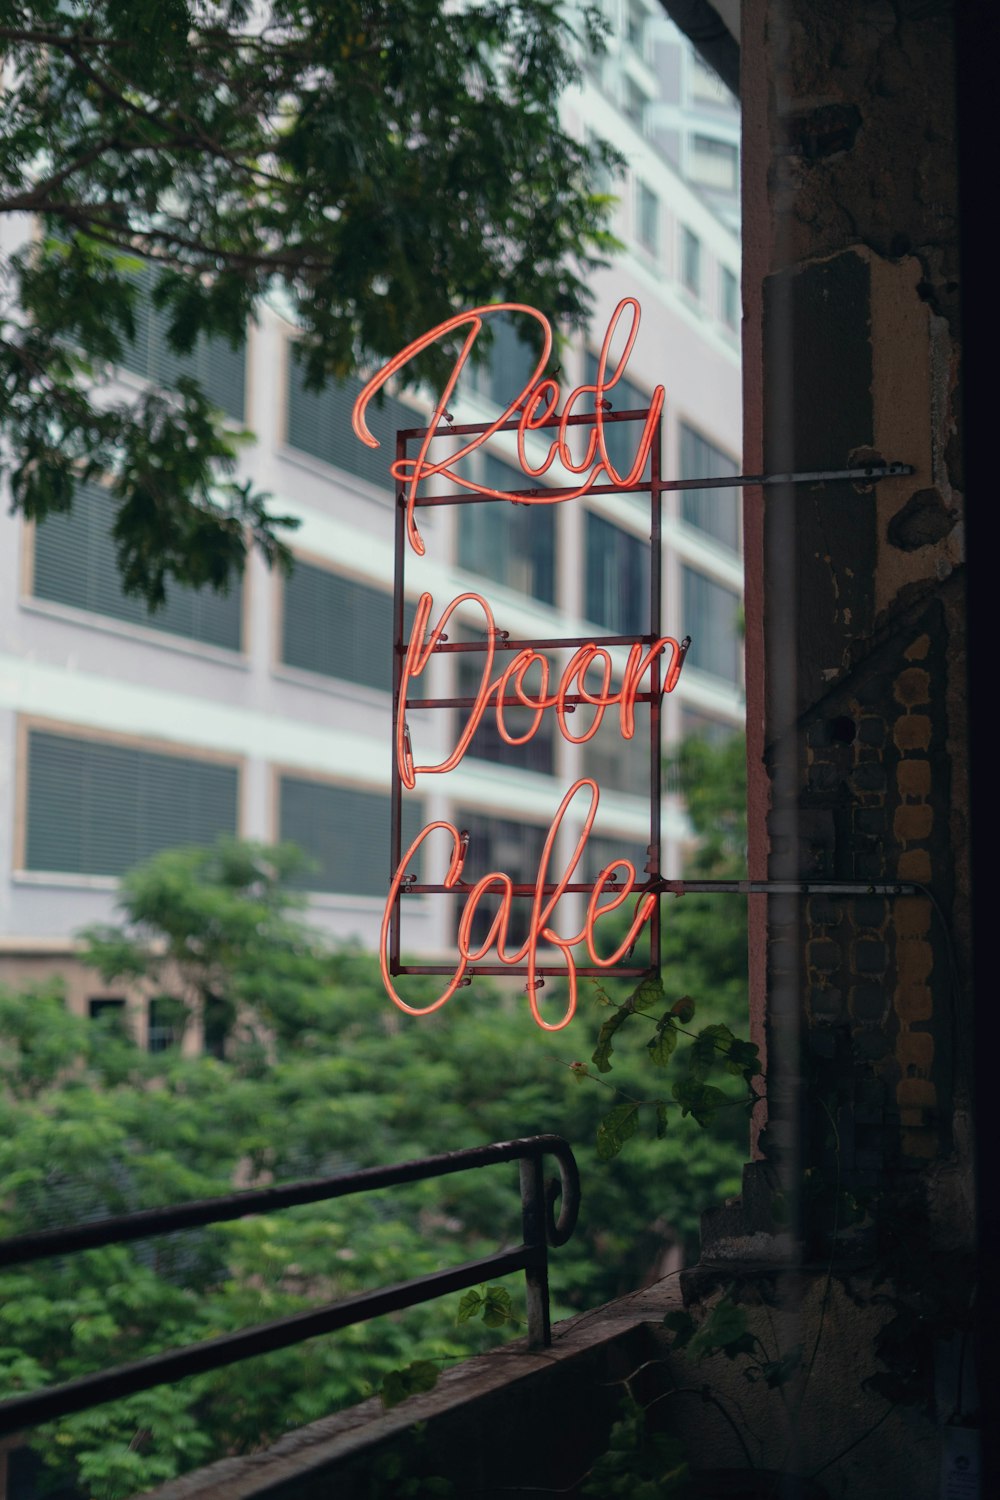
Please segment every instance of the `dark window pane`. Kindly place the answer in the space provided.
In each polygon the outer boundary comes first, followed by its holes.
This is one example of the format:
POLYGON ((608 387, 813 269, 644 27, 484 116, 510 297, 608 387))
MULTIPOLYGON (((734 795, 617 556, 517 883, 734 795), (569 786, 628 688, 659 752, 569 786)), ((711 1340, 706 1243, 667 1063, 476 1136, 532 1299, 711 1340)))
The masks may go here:
POLYGON ((173 388, 182 375, 195 379, 212 402, 237 421, 244 421, 245 391, 245 343, 235 348, 224 338, 200 336, 189 354, 179 354, 168 344, 169 311, 154 308, 151 294, 157 272, 147 265, 135 278, 138 294, 132 308, 137 331, 135 339, 125 347, 121 360, 122 366, 165 388, 173 388))
MULTIPOLYGON (((392 686, 393 596, 335 572, 296 559, 292 573, 283 584, 282 662, 295 667, 390 692, 392 686)), ((405 639, 409 638, 415 607, 407 602, 404 621, 405 639)))
MULTIPOLYGON (((596 733, 583 747, 583 774, 594 779, 602 790, 617 791, 648 798, 650 786, 649 776, 650 756, 648 704, 637 704, 635 708, 635 733, 631 740, 622 739, 618 705, 608 709, 596 733)), ((648 688, 648 679, 644 679, 641 690, 648 688)))
MULTIPOLYGON (((470 756, 498 764, 549 774, 554 772, 553 709, 545 711, 532 738, 522 745, 511 746, 499 735, 494 702, 485 712, 467 752, 470 756)), ((478 653, 455 654, 455 696, 475 698, 480 688, 484 657, 478 653)), ((535 716, 528 708, 513 707, 505 710, 504 721, 509 733, 516 736, 526 734, 535 716)), ((452 743, 456 742, 471 710, 464 708, 456 710, 452 743)), ((539 667, 528 674, 525 686, 529 693, 540 686, 539 667)), ((497 653, 494 659, 494 675, 505 666, 505 653, 497 653)), ((472 632, 464 629, 457 638, 467 640, 475 639, 472 632)))
MULTIPOLYGON (((641 420, 605 424, 604 430, 607 452, 617 473, 623 476, 628 474, 633 466, 644 426, 641 420)), ((606 394, 605 399, 611 402, 612 412, 630 410, 647 410, 650 403, 650 395, 623 375, 606 394)), ((585 384, 596 385, 598 355, 588 349, 585 362, 585 384)), ((648 459, 641 478, 649 479, 650 464, 648 459)), ((588 410, 587 405, 580 405, 580 412, 588 410)), ((612 363, 606 373, 615 371, 612 363)))
POLYGON ((688 655, 688 664, 738 685, 741 678, 742 645, 740 631, 740 599, 736 593, 692 569, 682 568, 683 585, 684 633, 690 634, 692 642, 688 655))
POLYGON ((586 550, 586 617, 605 627, 610 635, 640 635, 649 623, 649 545, 589 511, 586 516, 585 542, 586 550))
MULTIPOLYGON (((421 427, 425 419, 411 407, 388 395, 380 407, 374 399, 367 408, 366 419, 371 432, 381 445, 376 449, 369 448, 356 437, 351 424, 353 406, 363 384, 352 376, 341 383, 330 384, 318 392, 305 389, 303 367, 292 344, 289 349, 286 441, 288 445, 356 476, 383 490, 398 488, 390 473, 390 467, 395 460, 397 430, 421 427)), ((414 455, 417 446, 410 444, 414 455)))
POLYGON ((686 289, 696 297, 701 297, 701 243, 698 237, 686 227, 682 227, 682 245, 681 276, 682 282, 686 289))
MULTIPOLYGON (((575 878, 584 881, 594 882, 603 869, 616 860, 626 858, 633 864, 636 872, 636 885, 647 880, 646 870, 648 839, 637 840, 626 835, 616 836, 591 836, 588 842, 575 878)), ((627 871, 617 870, 617 884, 624 885, 627 871)), ((630 921, 633 914, 631 904, 626 908, 630 921)))
MULTIPOLYGON (((474 811, 459 809, 453 817, 457 827, 470 833, 470 840, 463 875, 464 882, 472 885, 486 874, 495 871, 507 874, 515 884, 534 884, 547 831, 539 826, 490 816, 474 811)), ((508 933, 507 953, 526 939, 530 917, 531 897, 514 898, 508 933)), ((485 897, 479 904, 472 926, 472 947, 483 943, 498 907, 498 897, 485 897)), ((456 930, 463 909, 460 902, 456 909, 456 930)))
POLYGON ((31 870, 116 876, 164 849, 181 845, 212 843, 218 835, 237 832, 238 771, 237 767, 41 731, 29 732, 26 867, 31 870))
MULTIPOLYGON (((516 505, 509 501, 484 501, 460 506, 458 532, 458 560, 460 565, 493 581, 548 604, 555 603, 555 567, 556 505, 516 505)), ((509 492, 531 487, 529 481, 516 469, 491 455, 484 455, 480 482, 498 491, 509 492)))
POLYGON ((699 738, 714 746, 722 746, 740 731, 737 727, 728 722, 689 708, 683 707, 681 713, 681 733, 683 738, 699 738))
POLYGON ((476 369, 473 379, 478 392, 503 410, 508 408, 525 388, 535 369, 540 351, 519 337, 519 332, 527 332, 531 325, 525 315, 515 318, 505 314, 491 317, 488 322, 494 336, 485 366, 476 369))
POLYGON ((169 998, 154 998, 149 1001, 147 1036, 147 1050, 152 1054, 168 1051, 178 1039, 175 1023, 177 1017, 177 1002, 169 998))
MULTIPOLYGON (((681 515, 685 522, 698 528, 737 553, 740 545, 740 505, 738 489, 681 490, 681 515)), ((736 475, 739 471, 738 464, 728 455, 709 442, 693 429, 682 423, 680 430, 680 479, 695 479, 736 475)))
POLYGON ((210 588, 194 589, 169 580, 166 587, 166 604, 152 612, 144 600, 123 592, 112 533, 117 503, 108 490, 99 485, 79 484, 71 511, 51 514, 35 526, 33 596, 239 652, 242 642, 242 580, 237 580, 225 595, 210 588))
MULTIPOLYGON (((391 808, 389 795, 303 778, 281 777, 279 792, 280 839, 300 845, 317 867, 298 876, 291 884, 311 891, 383 897, 387 892, 394 871, 390 871, 391 808)), ((423 826, 423 805, 418 799, 403 800, 402 844, 404 852, 423 826)))

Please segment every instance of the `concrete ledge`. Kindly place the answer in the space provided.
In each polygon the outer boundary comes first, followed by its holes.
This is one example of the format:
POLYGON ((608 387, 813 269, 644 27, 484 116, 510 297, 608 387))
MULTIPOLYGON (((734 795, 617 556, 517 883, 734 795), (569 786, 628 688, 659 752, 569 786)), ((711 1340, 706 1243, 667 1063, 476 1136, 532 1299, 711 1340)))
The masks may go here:
POLYGON ((386 1413, 377 1397, 288 1434, 266 1450, 246 1457, 226 1459, 149 1491, 152 1500, 320 1500, 375 1494, 371 1484, 382 1453, 388 1457, 397 1445, 413 1444, 413 1424, 421 1424, 418 1461, 425 1475, 448 1474, 457 1495, 496 1496, 523 1485, 564 1489, 573 1485, 603 1448, 622 1393, 621 1381, 658 1353, 651 1331, 669 1310, 682 1304, 676 1276, 554 1326, 552 1348, 529 1352, 523 1339, 446 1370, 433 1391, 412 1397, 386 1413))

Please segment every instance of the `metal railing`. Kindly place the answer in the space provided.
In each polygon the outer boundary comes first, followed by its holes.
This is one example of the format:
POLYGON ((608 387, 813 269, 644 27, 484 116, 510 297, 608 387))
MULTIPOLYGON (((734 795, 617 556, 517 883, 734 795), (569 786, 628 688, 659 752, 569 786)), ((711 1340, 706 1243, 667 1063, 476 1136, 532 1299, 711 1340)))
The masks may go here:
POLYGON ((0 1402, 0 1434, 15 1432, 163 1384, 222 1367, 482 1283, 485 1278, 525 1270, 528 1337, 531 1347, 544 1347, 551 1343, 548 1291, 548 1247, 566 1243, 575 1226, 579 1204, 579 1174, 571 1149, 561 1136, 545 1134, 317 1179, 197 1201, 171 1208, 146 1210, 69 1227, 49 1229, 0 1241, 0 1266, 25 1263, 359 1193, 438 1177, 469 1169, 515 1160, 519 1161, 523 1244, 384 1288, 163 1353, 0 1402), (556 1157, 560 1178, 543 1181, 542 1160, 546 1154, 556 1157), (556 1199, 561 1198, 558 1219, 554 1211, 556 1199))

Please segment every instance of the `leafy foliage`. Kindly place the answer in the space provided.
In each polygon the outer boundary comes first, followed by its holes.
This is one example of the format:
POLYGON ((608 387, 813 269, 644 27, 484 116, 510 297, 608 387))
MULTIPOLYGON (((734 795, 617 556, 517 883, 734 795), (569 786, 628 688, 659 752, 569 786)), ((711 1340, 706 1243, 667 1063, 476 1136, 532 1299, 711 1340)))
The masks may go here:
MULTIPOLYGON (((726 1119, 725 1131, 735 1143, 746 1111, 754 1108, 761 1069, 757 1045, 739 1037, 732 1027, 744 1026, 747 1012, 745 899, 737 894, 685 895, 670 906, 665 915, 662 970, 645 975, 632 992, 622 995, 614 985, 594 985, 597 1002, 607 1009, 591 1059, 596 1074, 582 1061, 572 1064, 577 1079, 592 1079, 614 1090, 617 1100, 598 1126, 596 1148, 600 1160, 612 1160, 638 1132, 643 1118, 651 1117, 656 1139, 664 1139, 672 1111, 704 1128, 726 1119), (656 1071, 670 1069, 675 1076, 668 1093, 650 1093, 650 1063, 656 1071), (635 1042, 637 1020, 654 1022, 642 1051, 623 1049, 623 1042, 635 1042), (719 1017, 691 1032, 696 1011, 719 1017), (618 1069, 614 1082, 605 1076, 618 1069)), ((690 738, 675 753, 670 770, 684 796, 695 836, 684 871, 690 877, 723 879, 744 876, 746 758, 742 738, 734 736, 721 747, 690 738)))
MULTIPOLYGON (((121 884, 122 921, 90 932, 90 958, 108 976, 126 976, 185 1016, 215 1017, 222 1056, 189 1056, 180 1045, 152 1057, 139 1052, 124 1030, 95 1025, 68 1014, 57 992, 0 996, 0 1234, 171 1203, 245 1187, 372 1165, 548 1130, 566 1135, 579 1160, 585 1192, 577 1232, 552 1260, 555 1317, 609 1300, 651 1276, 671 1242, 695 1254, 700 1210, 737 1188, 745 1148, 739 1107, 718 1108, 706 1088, 743 1098, 757 1059, 735 1036, 743 990, 726 946, 679 952, 667 973, 670 995, 652 979, 617 1003, 602 991, 593 1002, 603 1021, 592 1067, 565 1058, 565 1037, 531 1028, 521 997, 481 982, 432 1017, 402 1018, 386 1004, 374 957, 350 948, 330 953, 301 919, 300 900, 284 883, 298 865, 294 851, 224 841, 211 850, 173 850, 130 873, 121 884), (647 1100, 648 1075, 664 1076, 677 1076, 673 1093, 647 1100), (710 1018, 693 1034, 694 994, 710 1018), (623 1091, 607 1109, 603 1088, 623 1091)), ((469 1259, 521 1236, 515 1169, 496 1168, 243 1221, 11 1271, 0 1277, 0 1377, 7 1392, 21 1391, 469 1259)), ((35 1439, 53 1473, 116 1500, 221 1454, 244 1452, 378 1389, 387 1402, 426 1387, 445 1361, 483 1347, 517 1326, 521 1279, 465 1293, 458 1310, 420 1307, 241 1366, 137 1396, 56 1424, 35 1439)))
POLYGON ((623 1412, 611 1429, 608 1449, 595 1463, 580 1491, 582 1495, 607 1500, 618 1496, 623 1500, 664 1500, 664 1497, 690 1495, 692 1491, 688 1466, 682 1443, 675 1437, 650 1429, 643 1408, 630 1397, 623 1402, 623 1412))
MULTIPOLYGON (((0 101, 0 212, 41 217, 47 232, 12 255, 4 268, 9 304, 0 310, 0 405, 14 504, 32 518, 70 507, 76 479, 107 474, 120 505, 115 534, 125 587, 157 605, 167 579, 223 587, 241 568, 249 538, 270 561, 288 557, 280 533, 289 520, 270 511, 267 497, 231 479, 239 443, 194 379, 180 381, 172 394, 114 395, 107 377, 137 334, 137 271, 155 265, 154 303, 167 315, 170 351, 190 352, 202 335, 241 341, 256 298, 277 294, 300 326, 307 379, 315 387, 390 355, 461 306, 509 299, 539 305, 561 322, 580 323, 590 303, 586 272, 615 244, 605 228, 610 200, 590 190, 592 171, 614 153, 575 142, 560 126, 558 96, 576 75, 580 50, 598 41, 593 14, 585 11, 578 35, 557 0, 495 0, 448 5, 439 0, 272 0, 254 7, 241 0, 25 0, 0 0, 0 44, 7 66, 0 101)), ((419 373, 440 373, 446 353, 431 350, 419 373)))

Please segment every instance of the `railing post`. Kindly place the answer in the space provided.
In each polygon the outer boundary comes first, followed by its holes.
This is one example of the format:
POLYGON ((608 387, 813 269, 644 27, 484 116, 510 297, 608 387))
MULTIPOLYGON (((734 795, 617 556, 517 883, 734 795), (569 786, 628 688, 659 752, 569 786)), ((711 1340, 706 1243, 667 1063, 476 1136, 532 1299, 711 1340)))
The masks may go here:
POLYGON ((534 1153, 521 1159, 519 1165, 524 1245, 533 1252, 531 1261, 525 1270, 528 1335, 529 1348, 541 1348, 550 1346, 551 1342, 547 1264, 547 1246, 541 1153, 534 1153))

